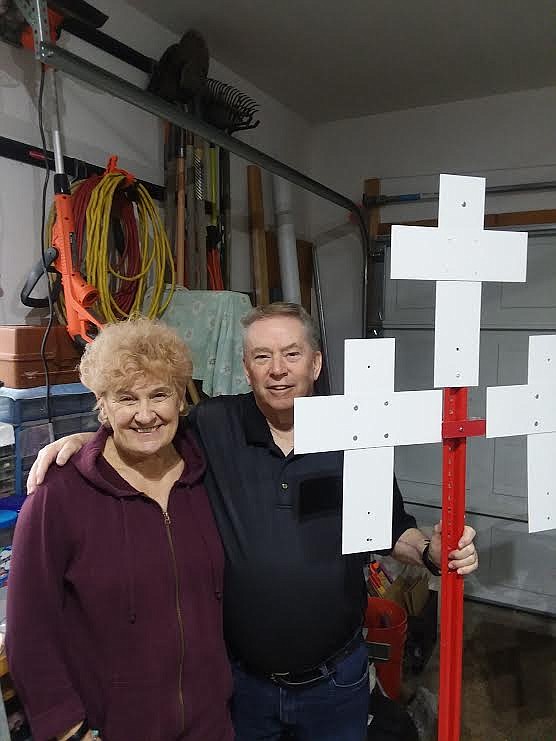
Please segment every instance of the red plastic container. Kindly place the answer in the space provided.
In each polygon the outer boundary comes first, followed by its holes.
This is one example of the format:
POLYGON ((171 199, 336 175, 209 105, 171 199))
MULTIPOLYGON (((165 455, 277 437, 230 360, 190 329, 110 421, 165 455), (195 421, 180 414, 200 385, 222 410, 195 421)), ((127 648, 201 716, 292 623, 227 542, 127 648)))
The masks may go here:
POLYGON ((381 685, 385 693, 392 699, 398 699, 400 694, 402 673, 402 666, 407 630, 407 615, 405 610, 394 602, 381 598, 369 597, 365 621, 365 626, 368 630, 366 641, 388 644, 390 648, 388 662, 376 662, 376 670, 381 685))

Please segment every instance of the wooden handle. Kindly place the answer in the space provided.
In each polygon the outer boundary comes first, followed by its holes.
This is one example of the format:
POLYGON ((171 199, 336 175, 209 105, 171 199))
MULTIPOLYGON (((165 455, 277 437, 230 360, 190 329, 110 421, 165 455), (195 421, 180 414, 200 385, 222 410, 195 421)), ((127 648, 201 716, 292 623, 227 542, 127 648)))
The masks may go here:
POLYGON ((264 224, 263 196, 261 170, 257 166, 249 165, 247 169, 248 193, 249 223, 252 267, 253 286, 257 305, 269 303, 269 288, 266 243, 264 224))
POLYGON ((200 397, 193 379, 188 379, 186 386, 190 398, 193 405, 199 404, 200 397))
POLYGON ((176 174, 177 188, 176 230, 175 235, 176 273, 176 281, 178 285, 185 286, 186 282, 185 257, 185 227, 186 205, 185 172, 185 158, 181 155, 177 160, 177 170, 176 174))

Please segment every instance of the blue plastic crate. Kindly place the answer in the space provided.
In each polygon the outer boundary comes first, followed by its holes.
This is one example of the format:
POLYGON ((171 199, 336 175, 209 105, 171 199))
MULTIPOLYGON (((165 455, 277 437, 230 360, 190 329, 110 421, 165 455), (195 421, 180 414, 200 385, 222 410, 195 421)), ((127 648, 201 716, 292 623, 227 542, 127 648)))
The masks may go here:
MULTIPOLYGON (((0 386, 0 422, 4 422, 14 425, 20 425, 24 422, 47 419, 46 398, 46 386, 28 389, 12 389, 0 386)), ((51 385, 50 397, 52 418, 91 411, 95 404, 95 398, 93 393, 80 383, 51 385)))
POLYGON ((0 511, 5 510, 10 510, 18 512, 20 511, 26 498, 26 495, 19 495, 13 494, 13 495, 0 499, 0 511))

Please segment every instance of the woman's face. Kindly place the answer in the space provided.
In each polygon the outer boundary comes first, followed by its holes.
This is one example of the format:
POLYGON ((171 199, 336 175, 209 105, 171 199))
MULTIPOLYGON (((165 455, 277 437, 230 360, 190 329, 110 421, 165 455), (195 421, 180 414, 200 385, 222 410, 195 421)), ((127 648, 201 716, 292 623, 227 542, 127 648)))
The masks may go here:
POLYGON ((177 429, 181 402, 174 388, 168 386, 166 381, 150 377, 140 379, 126 388, 107 393, 101 400, 100 404, 105 416, 113 431, 114 443, 119 450, 133 457, 143 458, 156 453, 171 444, 177 429))

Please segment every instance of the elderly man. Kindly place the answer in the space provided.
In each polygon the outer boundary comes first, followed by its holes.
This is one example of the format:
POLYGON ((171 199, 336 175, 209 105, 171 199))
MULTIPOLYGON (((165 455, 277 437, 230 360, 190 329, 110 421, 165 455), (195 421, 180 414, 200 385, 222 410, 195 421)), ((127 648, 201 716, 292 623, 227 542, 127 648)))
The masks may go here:
MULTIPOLYGON (((279 303, 253 309, 244 319, 244 369, 253 393, 230 397, 219 397, 200 404, 189 414, 208 458, 206 484, 227 557, 224 593, 224 628, 234 674, 233 718, 237 741, 277 740, 289 729, 298 741, 361 741, 366 737, 368 702, 368 659, 361 632, 366 600, 362 555, 341 555, 341 505, 343 453, 293 454, 294 398, 311 395, 323 362, 311 317, 298 305, 279 303)), ((416 526, 415 519, 405 512, 399 488, 394 480, 392 556, 407 564, 425 565, 435 572, 440 562, 440 525, 436 526, 430 542, 416 526)), ((457 550, 450 554, 448 567, 463 575, 473 572, 478 565, 473 528, 465 527, 457 550)), ((61 465, 82 442, 83 437, 62 447, 60 440, 42 451, 31 479, 32 487, 56 456, 61 465)), ((369 498, 373 497, 372 471, 369 471, 369 498)))

